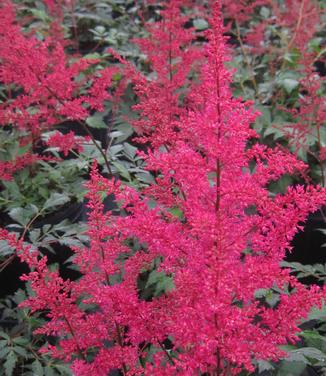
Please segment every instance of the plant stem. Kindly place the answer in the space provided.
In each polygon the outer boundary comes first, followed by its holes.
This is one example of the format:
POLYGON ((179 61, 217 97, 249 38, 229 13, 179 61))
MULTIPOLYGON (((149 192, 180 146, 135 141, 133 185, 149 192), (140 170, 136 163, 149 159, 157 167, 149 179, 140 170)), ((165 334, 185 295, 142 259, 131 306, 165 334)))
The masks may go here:
MULTIPOLYGON (((117 338, 119 346, 122 347, 123 347, 123 342, 122 338, 119 324, 115 321, 116 330, 117 334, 117 338)), ((123 374, 124 376, 127 375, 127 371, 128 372, 126 364, 123 361, 122 366, 123 370, 123 374)))
POLYGON ((157 340, 157 341, 159 345, 164 352, 168 359, 171 363, 173 365, 175 365, 175 363, 173 359, 166 349, 163 343, 158 339, 157 340))
POLYGON ((76 338, 74 330, 71 325, 68 319, 67 319, 65 315, 63 318, 67 325, 71 334, 74 339, 76 343, 78 354, 83 358, 81 359, 86 360, 86 358, 81 349, 76 338))

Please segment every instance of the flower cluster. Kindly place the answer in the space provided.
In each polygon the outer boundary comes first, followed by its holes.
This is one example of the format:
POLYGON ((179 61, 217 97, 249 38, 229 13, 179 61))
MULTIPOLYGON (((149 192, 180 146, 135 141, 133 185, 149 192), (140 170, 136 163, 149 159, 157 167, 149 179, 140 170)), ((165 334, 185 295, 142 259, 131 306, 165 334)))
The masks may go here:
POLYGON ((232 74, 224 67, 228 56, 219 2, 214 4, 210 31, 205 35, 209 42, 205 49, 200 51, 203 62, 199 72, 194 64, 198 51, 192 49, 192 31, 183 29, 182 1, 166 2, 161 21, 151 27, 151 38, 138 42, 147 54, 153 70, 152 80, 147 80, 140 75, 132 77, 139 100, 136 110, 141 114, 136 126, 148 148, 143 154, 149 171, 153 171, 155 182, 139 191, 102 177, 94 164, 88 188, 88 195, 90 212, 88 230, 89 246, 75 249, 75 262, 83 276, 77 281, 63 280, 58 271, 48 268, 46 258, 37 257, 26 248, 22 250, 22 257, 34 271, 23 278, 30 282, 35 295, 23 304, 34 310, 46 310, 49 321, 37 332, 59 337, 60 346, 47 348, 53 355, 71 363, 74 374, 78 376, 95 375, 106 376, 110 370, 119 369, 123 375, 156 375, 237 374, 242 370, 254 370, 253 359, 276 359, 283 355, 279 346, 296 341, 300 319, 306 316, 312 306, 321 304, 323 291, 316 287, 306 288, 286 269, 281 269, 280 263, 291 247, 291 240, 308 214, 315 211, 326 202, 326 190, 319 187, 292 186, 283 194, 270 195, 268 184, 287 174, 305 174, 305 165, 280 147, 273 149, 260 145, 257 134, 249 127, 258 115, 252 108, 252 104, 233 97, 230 87, 232 74), (159 277, 168 284, 161 286, 155 295, 143 297, 139 281, 144 274, 159 277), (117 217, 110 211, 104 212, 103 196, 114 195, 123 215, 117 217), (266 299, 267 292, 276 295, 276 303, 272 305, 266 299), (186 101, 179 94, 186 88, 186 101), (196 75, 190 79, 194 67, 196 75))
POLYGON ((0 161, 0 179, 5 180, 12 180, 13 174, 17 171, 18 171, 29 165, 33 164, 38 158, 35 156, 30 154, 30 153, 26 153, 22 156, 17 156, 14 161, 0 161))
MULTIPOLYGON (((63 134, 58 131, 51 135, 47 141, 47 144, 51 147, 55 147, 62 151, 64 156, 67 156, 70 150, 76 149, 79 153, 83 151, 83 146, 77 141, 73 132, 71 130, 68 134, 63 134)), ((89 141, 89 137, 85 140, 89 141)))
MULTIPOLYGON (((0 78, 7 100, 1 103, 0 125, 12 127, 29 136, 32 150, 40 139, 41 134, 66 120, 71 120, 81 124, 93 111, 103 111, 104 102, 112 99, 112 78, 117 71, 117 67, 97 68, 97 59, 88 59, 69 55, 65 49, 65 40, 50 36, 39 39, 35 33, 24 33, 20 24, 16 23, 13 3, 5 1, 0 7, 0 78)), ((61 140, 65 139, 66 146, 72 143, 73 133, 61 136, 61 140)), ((54 2, 48 2, 49 6, 54 2)), ((74 143, 78 143, 78 138, 74 143)))
POLYGON ((132 124, 139 133, 145 136, 143 142, 151 141, 152 146, 166 145, 175 141, 176 134, 175 129, 178 125, 178 121, 185 112, 185 107, 181 103, 189 101, 189 86, 191 79, 190 74, 197 70, 202 58, 201 51, 195 43, 196 37, 194 28, 183 28, 190 16, 180 14, 180 7, 185 6, 185 1, 178 1, 165 2, 165 9, 161 12, 162 20, 151 23, 146 27, 152 38, 134 40, 146 55, 151 67, 153 79, 149 80, 140 74, 134 74, 132 78, 135 91, 139 99, 139 103, 134 106, 134 110, 141 112, 141 117, 132 124), (153 137, 149 136, 153 133, 153 137))

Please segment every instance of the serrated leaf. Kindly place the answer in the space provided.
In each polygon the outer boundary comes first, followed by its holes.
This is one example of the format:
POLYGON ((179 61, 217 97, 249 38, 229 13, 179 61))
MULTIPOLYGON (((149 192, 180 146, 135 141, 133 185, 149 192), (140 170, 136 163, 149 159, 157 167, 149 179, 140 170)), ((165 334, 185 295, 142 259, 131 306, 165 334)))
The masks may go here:
POLYGON ((114 131, 110 132, 109 136, 110 136, 111 139, 117 138, 122 136, 123 134, 123 132, 119 130, 114 131))
POLYGON ((166 292, 170 291, 174 288, 174 284, 172 278, 165 276, 165 278, 158 281, 157 285, 156 283, 155 294, 157 295, 161 293, 162 292, 166 292))
POLYGON ((280 298, 279 294, 276 294, 271 291, 268 291, 267 295, 266 293, 266 303, 270 305, 271 307, 275 307, 276 305, 280 300, 280 298))
POLYGON ((71 372, 69 368, 67 368, 69 367, 63 364, 56 364, 54 365, 55 371, 56 369, 59 373, 60 371, 60 375, 69 376, 71 376, 71 372))
POLYGON ((13 347, 14 352, 17 354, 22 356, 26 358, 28 357, 28 353, 27 352, 24 348, 19 346, 14 346, 16 347, 13 347))
POLYGON ((13 376, 13 374, 17 361, 17 357, 13 351, 10 351, 8 355, 6 361, 5 360, 4 365, 5 375, 8 376, 13 376))
POLYGON ((167 276, 164 272, 158 272, 154 269, 149 275, 147 282, 145 287, 147 288, 152 285, 155 285, 155 294, 158 294, 162 292, 166 292, 172 290, 174 287, 173 281, 171 277, 167 276))
POLYGON ((131 181, 131 177, 129 172, 127 168, 125 168, 123 164, 113 161, 112 163, 113 165, 117 170, 122 177, 129 181, 131 181))
POLYGON ((52 367, 48 366, 44 369, 44 375, 47 376, 55 376, 55 373, 52 367))
POLYGON ((46 201, 43 208, 46 209, 55 208, 53 207, 61 206, 70 201, 70 197, 65 194, 59 193, 52 193, 51 195, 46 201))
POLYGON ((29 237, 31 242, 34 243, 39 239, 41 234, 41 230, 39 229, 35 229, 31 231, 30 230, 29 237))
MULTIPOLYGON (((7 347, 3 348, 0 351, 0 359, 6 358, 8 353, 11 351, 11 348, 7 347)), ((6 345, 8 345, 7 341, 6 340, 6 345)))
POLYGON ((38 209, 35 205, 31 204, 29 205, 28 205, 24 208, 20 207, 18 208, 14 208, 9 211, 9 216, 18 223, 22 225, 22 226, 26 226, 33 217, 37 214, 39 210, 38 209))
POLYGON ((276 375, 279 376, 301 376, 306 368, 306 364, 302 362, 294 361, 288 361, 284 360, 286 361, 282 361, 276 375))
POLYGON ((6 240, 0 240, 0 255, 3 256, 7 256, 15 252, 14 248, 10 247, 6 240))
POLYGON ((32 364, 32 371, 38 376, 43 376, 44 374, 42 365, 39 361, 39 360, 36 359, 32 364))
POLYGON ((26 144, 28 145, 20 146, 17 153, 18 156, 21 156, 28 152, 31 148, 31 144, 26 144))
POLYGON ((289 94, 298 87, 299 83, 297 80, 290 78, 286 78, 282 80, 282 86, 288 94, 289 94))
POLYGON ((264 6, 260 9, 260 14, 263 18, 267 19, 270 15, 270 11, 269 8, 268 8, 264 6))
POLYGON ((13 343, 20 345, 27 345, 30 341, 25 337, 17 337, 13 339, 13 343))
POLYGON ((92 116, 87 118, 86 120, 86 124, 91 127, 94 128, 100 129, 103 128, 107 128, 107 126, 104 121, 102 115, 97 115, 99 114, 92 116))
POLYGON ((114 145, 110 147, 110 151, 109 151, 112 157, 113 157, 123 150, 123 145, 119 144, 115 145, 114 145))
POLYGON ((305 348, 301 348, 293 350, 289 353, 289 357, 287 360, 302 362, 306 363, 307 364, 311 364, 310 360, 315 360, 323 362, 326 360, 326 356, 323 352, 316 348, 310 347, 303 347, 305 348))
POLYGON ((274 369, 274 366, 270 363, 264 360, 259 360, 257 361, 258 365, 258 370, 259 372, 270 371, 274 369))
POLYGON ((4 338, 9 341, 10 341, 10 336, 9 338, 8 334, 4 333, 6 332, 0 331, 0 337, 4 338))
POLYGON ((6 346, 7 346, 8 342, 7 340, 0 340, 0 348, 2 348, 6 346))
POLYGON ((208 22, 204 19, 195 19, 194 21, 193 19, 193 24, 196 30, 200 31, 205 30, 207 29, 209 25, 208 26, 208 22))
POLYGON ((145 183, 149 184, 154 183, 154 179, 152 175, 147 171, 145 171, 136 174, 138 180, 139 180, 145 183))
POLYGON ((124 151, 129 158, 130 156, 131 160, 132 158, 133 160, 136 155, 138 149, 137 148, 133 146, 128 143, 124 142, 126 143, 123 143, 124 151))

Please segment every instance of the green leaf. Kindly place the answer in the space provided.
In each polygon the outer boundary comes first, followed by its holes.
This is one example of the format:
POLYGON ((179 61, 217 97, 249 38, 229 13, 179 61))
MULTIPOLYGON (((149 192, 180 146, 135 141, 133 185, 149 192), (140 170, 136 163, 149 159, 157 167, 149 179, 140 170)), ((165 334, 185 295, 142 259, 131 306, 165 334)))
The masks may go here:
POLYGON ((266 303, 270 305, 271 307, 275 307, 278 302, 280 301, 280 297, 279 294, 274 293, 273 291, 269 290, 266 295, 266 303))
POLYGON ((303 372, 306 368, 306 364, 302 362, 292 361, 286 361, 286 360, 281 362, 281 365, 278 370, 276 375, 279 376, 302 376, 303 372))
POLYGON ((316 348, 310 347, 305 347, 293 350, 289 353, 289 358, 286 360, 301 362, 308 364, 311 364, 311 360, 315 360, 323 362, 325 362, 326 356, 323 352, 316 348))
POLYGON ((83 59, 88 59, 86 60, 92 59, 96 59, 96 60, 101 58, 101 55, 99 53, 95 52, 94 53, 90 53, 83 56, 83 59))
POLYGON ((320 308, 312 307, 310 314, 309 312, 308 320, 313 320, 326 321, 326 306, 323 302, 321 310, 320 308))
POLYGON ((138 149, 137 148, 133 146, 128 143, 124 142, 126 143, 123 143, 124 151, 127 156, 131 159, 133 160, 135 157, 138 149))
POLYGON ((32 364, 32 371, 38 376, 43 376, 44 374, 42 365, 39 360, 36 359, 32 364))
POLYGON ((17 361, 17 357, 13 351, 11 351, 8 355, 6 360, 4 364, 5 374, 7 376, 13 376, 13 374, 17 361))
POLYGON ((19 346, 15 346, 13 349, 15 353, 22 356, 26 358, 28 357, 28 353, 27 352, 24 348, 19 346))
POLYGON ((271 111, 269 107, 258 104, 259 105, 255 105, 255 108, 262 114, 256 118, 255 123, 255 130, 256 130, 261 133, 262 129, 265 129, 271 126, 271 111))
POLYGON ((86 121, 87 125, 93 128, 97 128, 98 129, 103 128, 107 128, 107 126, 103 120, 103 119, 102 115, 97 114, 87 118, 86 121))
POLYGON ((208 22, 204 19, 195 19, 194 21, 193 19, 193 24, 196 30, 200 31, 205 30, 207 29, 209 25, 208 26, 208 22))
POLYGON ((298 87, 299 83, 297 80, 290 78, 284 78, 286 79, 282 80, 282 86, 288 94, 289 94, 298 87))
POLYGON ((264 6, 260 9, 260 14, 263 18, 267 19, 270 15, 270 11, 269 8, 268 8, 264 6))
POLYGON ((6 340, 0 340, 0 348, 2 348, 8 345, 8 341, 6 340))
POLYGON ((6 332, 0 331, 0 337, 4 338, 9 341, 10 341, 10 336, 9 338, 8 334, 4 333, 6 332))
MULTIPOLYGON (((12 348, 6 347, 0 350, 0 359, 6 358, 8 353, 12 350, 10 349, 12 348)), ((7 341, 6 340, 6 345, 8 345, 7 341)))
POLYGON ((264 360, 259 360, 257 361, 258 365, 258 370, 260 373, 266 371, 270 371, 274 369, 274 367, 271 363, 264 360))
POLYGON ((31 144, 29 144, 19 147, 18 151, 17 155, 18 153, 18 156, 22 156, 23 155, 31 149, 31 144))
POLYGON ((113 165, 121 176, 126 179, 126 180, 130 182, 131 180, 131 176, 127 168, 126 168, 120 163, 113 161, 112 163, 113 165))
POLYGON ((31 219, 39 212, 38 208, 34 205, 33 204, 29 204, 24 208, 20 207, 18 208, 14 208, 9 211, 9 216, 18 223, 22 225, 22 226, 26 226, 31 219))
POLYGON ((46 209, 48 209, 53 208, 57 206, 61 206, 70 201, 70 197, 65 194, 59 193, 52 193, 50 197, 46 201, 43 208, 46 209))
POLYGON ((22 345, 26 345, 30 342, 29 341, 26 337, 17 337, 13 339, 13 343, 15 344, 22 345))
POLYGON ((155 295, 172 290, 174 287, 174 285, 172 277, 168 276, 163 272, 158 272, 154 269, 149 275, 147 282, 145 287, 147 288, 152 285, 156 286, 155 287, 155 295))
POLYGON ((45 376, 55 376, 55 373, 52 367, 51 366, 47 366, 44 370, 45 372, 45 376))
POLYGON ((119 144, 111 146, 109 151, 111 156, 113 157, 115 156, 123 150, 123 145, 119 144))
POLYGON ((57 364, 53 365, 56 371, 57 370, 59 373, 60 371, 60 375, 69 376, 71 376, 71 372, 68 366, 63 364, 57 364))
POLYGON ((170 209, 169 212, 174 216, 180 219, 183 217, 183 211, 178 207, 174 207, 170 209))

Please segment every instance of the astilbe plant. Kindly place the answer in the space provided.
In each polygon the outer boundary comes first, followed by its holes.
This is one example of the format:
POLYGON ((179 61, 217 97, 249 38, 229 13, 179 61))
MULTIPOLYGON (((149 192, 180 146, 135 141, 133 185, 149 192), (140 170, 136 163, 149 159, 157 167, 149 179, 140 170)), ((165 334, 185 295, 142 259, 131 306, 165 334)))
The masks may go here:
POLYGON ((315 63, 318 59, 319 52, 312 50, 309 44, 322 23, 322 13, 318 1, 296 0, 286 1, 284 8, 271 3, 274 12, 277 18, 279 25, 283 28, 289 30, 289 37, 285 49, 285 55, 281 68, 287 68, 285 57, 293 59, 292 55, 298 55, 298 65, 297 70, 301 77, 299 84, 300 90, 300 94, 294 107, 289 112, 293 114, 294 121, 289 124, 283 125, 283 131, 289 140, 289 144, 295 146, 296 153, 301 149, 305 153, 311 154, 320 167, 321 172, 320 181, 323 186, 326 184, 323 169, 324 169, 322 157, 322 135, 321 131, 326 119, 326 107, 322 95, 322 87, 325 82, 325 78, 320 76, 316 70, 315 63), (311 147, 316 144, 317 148, 317 152, 311 147))
MULTIPOLYGON (((21 20, 16 20, 15 7, 10 1, 4 1, 0 7, 0 79, 2 86, 2 93, 5 99, 1 104, 0 126, 7 127, 18 130, 21 134, 20 141, 22 146, 31 145, 29 154, 35 154, 41 142, 41 137, 44 132, 51 130, 63 122, 68 120, 83 128, 89 134, 96 146, 100 149, 86 125, 85 121, 94 111, 104 111, 104 102, 113 100, 112 92, 114 84, 113 79, 118 70, 115 65, 108 67, 97 66, 98 60, 80 57, 78 54, 72 55, 68 53, 66 47, 67 43, 62 34, 55 33, 51 36, 39 37, 35 31, 24 33, 21 20)), ((73 130, 67 135, 58 132, 50 138, 49 146, 58 146, 66 155, 68 149, 73 148, 81 150, 83 138, 74 138, 73 130)), ((17 169, 17 163, 13 161, 8 161, 13 172, 17 169)), ((104 152, 100 150, 103 156, 104 152)))
POLYGON ((313 39, 321 29, 323 22, 323 12, 320 3, 316 0, 287 0, 283 2, 265 0, 261 1, 253 1, 243 17, 241 17, 244 7, 238 9, 236 5, 227 8, 227 13, 234 22, 237 39, 255 91, 255 96, 266 105, 272 103, 275 108, 279 107, 292 115, 292 121, 274 125, 285 135, 291 148, 302 157, 307 152, 319 166, 321 171, 320 182, 325 187, 323 159, 322 128, 325 122, 325 102, 323 98, 323 85, 326 79, 317 73, 316 66, 317 61, 323 62, 323 46, 314 50, 311 45, 313 39), (262 98, 264 83, 260 83, 259 64, 264 64, 264 60, 268 61, 268 81, 277 80, 282 77, 290 79, 294 86, 287 89, 287 99, 284 103, 284 88, 270 87, 266 97, 262 98), (261 17, 262 11, 270 13, 269 17, 261 17), (253 9, 257 9, 254 16, 253 9))
MULTIPOLYGON (((181 103, 189 100, 190 73, 197 71, 202 59, 200 48, 195 44, 196 36, 193 27, 185 28, 185 24, 189 21, 190 15, 184 15, 179 11, 182 6, 191 6, 193 1, 178 1, 164 2, 164 8, 161 12, 161 21, 149 23, 146 28, 149 34, 148 38, 134 40, 146 55, 152 70, 152 78, 148 79, 139 73, 132 74, 133 85, 138 98, 138 104, 132 108, 136 111, 141 112, 142 116, 132 124, 138 132, 146 138, 138 137, 139 142, 150 142, 152 146, 167 145, 175 141, 176 134, 175 130, 178 126, 178 120, 187 109, 181 103)), ((193 12, 194 18, 197 13, 193 12)))
MULTIPOLYGON (((156 175, 156 182, 139 192, 100 176, 95 165, 92 171, 88 195, 90 212, 88 229, 89 247, 76 249, 75 263, 83 275, 78 281, 63 280, 58 272, 48 268, 46 258, 10 236, 11 245, 16 246, 21 257, 34 270, 25 278, 36 294, 23 304, 35 310, 44 310, 49 320, 38 332, 59 337, 59 347, 48 346, 52 354, 69 362, 75 375, 107 375, 110 370, 119 368, 124 375, 157 375, 236 374, 245 369, 254 370, 254 359, 277 359, 284 355, 279 346, 296 341, 300 319, 306 316, 312 306, 321 304, 324 291, 314 286, 307 288, 290 275, 289 269, 280 269, 280 262, 291 247, 290 242, 309 212, 313 212, 326 201, 326 192, 322 188, 310 186, 289 187, 284 194, 271 195, 268 190, 269 183, 278 179, 284 174, 305 174, 305 165, 282 148, 271 149, 260 144, 250 125, 258 115, 251 109, 251 104, 232 97, 230 89, 231 75, 224 65, 227 55, 219 4, 215 3, 211 23, 211 29, 207 35, 209 43, 203 54, 206 61, 201 70, 201 82, 188 93, 189 105, 183 104, 182 110, 172 118, 167 141, 155 129, 160 126, 160 110, 151 96, 152 83, 141 82, 142 105, 138 107, 145 115, 142 138, 152 144, 143 155, 147 162, 147 168, 156 175), (139 275, 152 269, 158 264, 156 272, 174 281, 173 285, 150 299, 142 299, 139 287, 139 275), (103 211, 102 194, 114 194, 121 210, 129 215, 119 216, 103 211), (271 306, 262 296, 261 291, 277 292, 277 303, 271 306), (145 120, 150 114, 153 127, 149 128, 145 120), (149 94, 147 108, 144 102, 147 89, 149 94), (140 246, 131 248, 129 243, 137 241, 140 246)), ((151 57, 156 57, 157 43, 152 45, 151 57)), ((7 239, 10 234, 3 231, 0 236, 7 239)))

